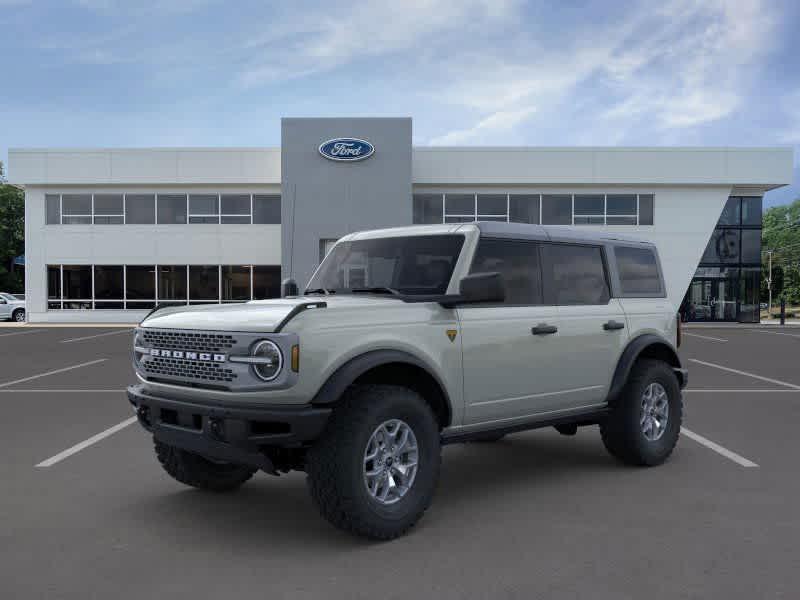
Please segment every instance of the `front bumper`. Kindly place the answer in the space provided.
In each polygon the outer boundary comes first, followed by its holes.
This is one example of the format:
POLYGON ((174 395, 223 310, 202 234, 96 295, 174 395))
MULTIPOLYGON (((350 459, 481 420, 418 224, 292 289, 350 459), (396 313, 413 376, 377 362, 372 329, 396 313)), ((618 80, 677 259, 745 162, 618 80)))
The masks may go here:
POLYGON ((135 408, 139 422, 144 428, 152 433, 155 439, 169 445, 213 459, 252 466, 270 472, 276 471, 265 450, 270 447, 299 447, 320 436, 333 409, 307 405, 297 406, 275 406, 260 408, 238 408, 209 404, 199 404, 148 394, 140 384, 127 387, 128 399, 135 408))

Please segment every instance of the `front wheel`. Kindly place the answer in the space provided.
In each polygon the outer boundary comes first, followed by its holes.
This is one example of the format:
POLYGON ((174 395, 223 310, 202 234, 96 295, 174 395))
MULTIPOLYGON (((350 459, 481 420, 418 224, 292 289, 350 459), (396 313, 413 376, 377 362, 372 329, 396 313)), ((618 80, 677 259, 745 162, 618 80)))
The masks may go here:
POLYGON ((16 322, 24 322, 25 320, 25 310, 23 309, 18 309, 14 311, 12 316, 12 320, 16 322))
POLYGON ((395 538, 409 530, 421 517, 431 502, 438 479, 441 453, 439 427, 432 410, 421 396, 407 388, 384 385, 364 385, 350 388, 335 409, 324 433, 309 452, 307 458, 307 481, 310 493, 322 516, 338 528, 373 539, 384 540, 395 538))
POLYGON ((635 364, 630 374, 629 379, 619 397, 612 401, 608 417, 599 425, 603 441, 609 453, 627 464, 643 466, 653 466, 663 463, 671 454, 678 440, 682 419, 682 399, 680 387, 672 368, 663 361, 644 359, 635 364))

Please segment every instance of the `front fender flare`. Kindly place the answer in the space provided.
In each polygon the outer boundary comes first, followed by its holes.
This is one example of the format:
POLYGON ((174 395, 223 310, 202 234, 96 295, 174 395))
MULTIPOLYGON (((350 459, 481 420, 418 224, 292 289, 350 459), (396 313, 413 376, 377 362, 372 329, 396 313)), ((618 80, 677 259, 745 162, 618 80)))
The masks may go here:
POLYGON ((452 417, 452 407, 447 388, 442 381, 427 365, 423 360, 405 351, 385 349, 368 351, 351 359, 339 367, 324 383, 312 399, 312 405, 328 405, 336 402, 348 387, 362 375, 372 369, 382 365, 394 363, 403 363, 415 366, 425 371, 437 384, 444 400, 447 413, 447 422, 449 423, 452 417))

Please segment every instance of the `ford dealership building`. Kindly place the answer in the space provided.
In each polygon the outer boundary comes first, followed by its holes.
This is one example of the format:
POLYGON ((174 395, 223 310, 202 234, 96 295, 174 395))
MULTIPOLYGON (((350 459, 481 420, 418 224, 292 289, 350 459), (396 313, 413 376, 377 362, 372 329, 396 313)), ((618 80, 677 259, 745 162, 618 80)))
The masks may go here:
POLYGON ((26 290, 30 322, 134 322, 156 305, 237 302, 278 296, 281 278, 292 277, 303 286, 332 243, 350 231, 412 224, 495 220, 594 228, 655 241, 659 247, 670 299, 678 306, 685 297, 693 320, 757 321, 760 277, 761 198, 766 191, 791 182, 793 157, 789 148, 665 148, 413 147, 411 118, 284 118, 280 148, 33 149, 13 149, 9 154, 10 181, 25 187, 26 201, 26 290))

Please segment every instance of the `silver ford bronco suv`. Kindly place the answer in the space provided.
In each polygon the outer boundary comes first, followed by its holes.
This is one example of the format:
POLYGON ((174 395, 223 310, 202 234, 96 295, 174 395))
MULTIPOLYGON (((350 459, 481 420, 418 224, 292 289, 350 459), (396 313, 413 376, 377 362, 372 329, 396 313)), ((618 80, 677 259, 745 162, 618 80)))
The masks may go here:
POLYGON ((306 471, 309 492, 324 517, 337 527, 375 539, 390 539, 404 533, 418 521, 432 501, 439 474, 442 444, 471 441, 492 442, 514 432, 553 425, 563 435, 574 435, 579 427, 597 425, 607 451, 624 463, 648 466, 663 463, 676 445, 682 421, 682 393, 688 379, 676 351, 680 335, 676 307, 669 302, 656 248, 649 243, 557 227, 481 222, 397 228, 354 233, 337 241, 300 296, 293 281, 284 281, 284 298, 235 305, 156 308, 136 329, 133 356, 138 382, 127 390, 141 425, 154 436, 156 456, 168 474, 186 485, 217 491, 235 490, 260 470, 270 473, 306 471))

